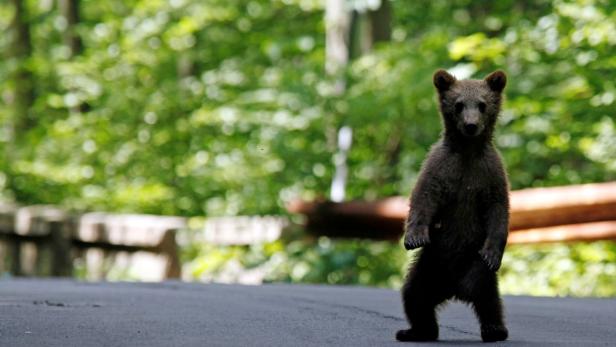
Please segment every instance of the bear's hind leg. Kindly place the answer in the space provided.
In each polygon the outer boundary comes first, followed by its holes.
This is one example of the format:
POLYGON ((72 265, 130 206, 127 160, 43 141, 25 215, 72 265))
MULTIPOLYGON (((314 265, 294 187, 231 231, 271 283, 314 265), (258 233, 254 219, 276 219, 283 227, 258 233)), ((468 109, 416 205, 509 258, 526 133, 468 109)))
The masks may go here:
POLYGON ((414 269, 410 272, 402 291, 403 307, 411 328, 404 330, 399 330, 396 335, 396 339, 400 341, 433 341, 438 339, 439 330, 436 317, 435 308, 448 297, 439 286, 434 275, 430 273, 431 268, 423 268, 416 264, 414 269))
POLYGON ((493 342, 506 340, 508 336, 508 331, 504 324, 502 304, 498 290, 498 286, 496 273, 489 270, 481 261, 477 261, 473 265, 470 271, 465 275, 460 284, 460 291, 457 295, 459 299, 471 303, 479 320, 481 328, 481 337, 484 342, 493 342))
POLYGON ((496 296, 489 296, 477 299, 472 303, 476 314, 479 319, 481 327, 481 337, 484 342, 493 342, 506 340, 508 336, 508 331, 504 324, 502 316, 502 304, 500 299, 497 294, 496 296))

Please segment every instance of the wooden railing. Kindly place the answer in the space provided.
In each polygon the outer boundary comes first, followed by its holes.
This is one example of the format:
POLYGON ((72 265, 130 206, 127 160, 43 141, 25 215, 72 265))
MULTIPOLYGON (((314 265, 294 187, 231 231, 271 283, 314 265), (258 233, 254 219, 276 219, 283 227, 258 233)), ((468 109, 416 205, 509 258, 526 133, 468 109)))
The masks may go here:
MULTIPOLYGON (((0 253, 0 268, 14 275, 37 275, 70 276, 73 271, 73 260, 80 257, 96 268, 95 272, 104 272, 103 264, 108 256, 123 253, 131 255, 138 254, 155 259, 148 262, 148 270, 151 274, 143 278, 150 279, 178 278, 182 274, 175 235, 177 230, 187 227, 185 218, 144 215, 123 215, 100 213, 72 214, 53 206, 34 206, 20 207, 5 203, 0 205, 0 253)), ((104 273, 97 277, 104 277, 104 273)))
POLYGON ((249 216, 215 217, 205 219, 203 228, 189 228, 187 219, 182 217, 128 214, 115 214, 99 212, 83 213, 70 213, 56 206, 44 205, 20 207, 9 203, 0 203, 0 273, 7 272, 13 275, 38 276, 69 276, 73 274, 75 263, 81 263, 86 270, 86 277, 95 280, 108 279, 108 274, 115 263, 120 263, 121 271, 137 267, 138 274, 129 275, 128 278, 147 280, 158 280, 181 277, 181 266, 178 253, 179 246, 197 243, 224 245, 244 245, 274 241, 280 237, 282 232, 288 225, 288 218, 281 216, 249 216))
MULTIPOLYGON (((616 182, 601 183, 547 188, 535 188, 510 192, 510 244, 529 243, 587 241, 616 239, 616 182)), ((289 212, 307 215, 307 228, 316 234, 337 237, 355 237, 398 241, 401 236, 403 222, 409 211, 409 199, 402 197, 394 197, 375 201, 356 201, 341 203, 322 201, 313 202, 295 201, 288 206, 289 212)))
MULTIPOLYGON (((176 278, 182 276, 178 253, 177 231, 188 228, 186 218, 145 215, 125 215, 102 213, 73 214, 53 206, 33 206, 21 207, 0 202, 0 271, 7 271, 15 275, 43 275, 68 276, 72 274, 75 258, 102 269, 107 257, 121 254, 154 256, 143 270, 156 273, 144 279, 176 278)), ((552 242, 586 241, 616 239, 616 182, 572 186, 518 190, 511 192, 510 244, 552 242)), ((324 236, 398 241, 401 237, 403 222, 409 210, 408 198, 394 197, 371 202, 359 201, 341 203, 296 201, 288 207, 289 211, 306 215, 306 226, 311 233, 324 236)), ((208 218, 204 230, 191 230, 188 242, 204 242, 218 244, 245 244, 271 241, 278 238, 287 224, 285 217, 233 217, 233 218, 208 218)), ((93 279, 105 279, 105 274, 101 273, 93 279)))

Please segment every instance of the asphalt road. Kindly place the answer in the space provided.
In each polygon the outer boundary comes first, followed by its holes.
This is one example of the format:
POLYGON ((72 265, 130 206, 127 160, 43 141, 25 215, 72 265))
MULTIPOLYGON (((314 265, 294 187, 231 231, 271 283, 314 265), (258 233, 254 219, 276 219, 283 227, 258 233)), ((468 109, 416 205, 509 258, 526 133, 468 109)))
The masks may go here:
MULTIPOLYGON (((0 280, 0 346, 262 346, 403 346, 412 344, 395 342, 395 331, 407 326, 403 317, 398 293, 390 290, 354 287, 281 285, 247 286, 234 285, 194 284, 171 282, 146 284, 142 283, 87 283, 62 280, 11 280, 0 280)), ((505 302, 510 339, 494 345, 528 346, 563 345, 576 346, 597 345, 616 346, 616 299, 594 299, 506 297, 505 302)), ((440 312, 440 341, 424 345, 468 346, 481 345, 478 325, 470 309, 459 303, 451 303, 440 312)))

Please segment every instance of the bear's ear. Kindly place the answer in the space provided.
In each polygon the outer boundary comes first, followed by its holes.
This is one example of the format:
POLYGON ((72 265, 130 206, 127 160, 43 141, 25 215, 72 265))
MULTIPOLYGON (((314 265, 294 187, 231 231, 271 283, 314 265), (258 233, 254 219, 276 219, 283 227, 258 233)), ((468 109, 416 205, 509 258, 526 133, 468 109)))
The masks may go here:
POLYGON ((440 70, 436 71, 433 77, 433 82, 435 86, 439 92, 444 92, 448 90, 456 81, 456 78, 444 70, 442 69, 438 69, 440 70))
POLYGON ((492 91, 499 93, 502 92, 506 85, 507 80, 506 75, 502 70, 497 70, 486 77, 485 80, 488 85, 492 91))

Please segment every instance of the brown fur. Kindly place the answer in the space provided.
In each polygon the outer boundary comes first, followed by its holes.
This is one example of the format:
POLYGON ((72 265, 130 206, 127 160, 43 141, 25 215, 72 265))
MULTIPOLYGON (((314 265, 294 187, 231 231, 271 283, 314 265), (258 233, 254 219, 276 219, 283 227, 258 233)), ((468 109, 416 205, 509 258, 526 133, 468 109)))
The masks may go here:
POLYGON ((402 341, 425 341, 438 339, 438 326, 434 309, 448 299, 455 298, 472 304, 481 325, 481 332, 483 341, 495 341, 504 340, 509 336, 502 317, 502 306, 498 290, 496 272, 500 266, 507 238, 509 210, 507 176, 498 153, 492 142, 493 131, 501 106, 503 90, 506 84, 506 75, 501 71, 496 71, 483 80, 467 80, 459 81, 442 69, 434 74, 434 84, 438 92, 440 109, 444 127, 442 137, 432 148, 423 165, 418 182, 411 195, 411 209, 405 225, 404 246, 408 249, 423 247, 419 256, 409 271, 402 293, 404 309, 412 329, 398 331, 396 338, 402 341))

